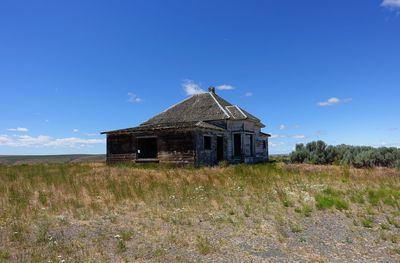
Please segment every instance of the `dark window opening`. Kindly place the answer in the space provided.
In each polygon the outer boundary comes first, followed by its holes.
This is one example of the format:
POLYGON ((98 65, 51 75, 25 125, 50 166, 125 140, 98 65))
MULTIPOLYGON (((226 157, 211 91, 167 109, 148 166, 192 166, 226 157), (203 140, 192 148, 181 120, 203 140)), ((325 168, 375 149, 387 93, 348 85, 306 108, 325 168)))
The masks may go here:
POLYGON ((250 145, 249 144, 250 150, 250 156, 253 156, 254 155, 253 148, 253 135, 249 135, 250 145))
POLYGON ((157 158, 157 151, 158 153, 157 146, 157 138, 138 138, 137 141, 137 149, 138 159, 146 159, 157 158))
POLYGON ((263 140, 263 148, 265 151, 266 147, 266 140, 263 140))
POLYGON ((127 135, 118 135, 116 136, 110 136, 107 138, 107 142, 110 154, 126 154, 133 153, 132 141, 131 136, 127 135))
POLYGON ((223 137, 219 136, 217 138, 217 161, 219 162, 223 160, 224 159, 223 142, 223 137))
POLYGON ((209 136, 204 136, 204 150, 211 150, 211 137, 209 136))
POLYGON ((241 134, 234 134, 234 156, 237 157, 241 156, 242 152, 241 141, 241 134))

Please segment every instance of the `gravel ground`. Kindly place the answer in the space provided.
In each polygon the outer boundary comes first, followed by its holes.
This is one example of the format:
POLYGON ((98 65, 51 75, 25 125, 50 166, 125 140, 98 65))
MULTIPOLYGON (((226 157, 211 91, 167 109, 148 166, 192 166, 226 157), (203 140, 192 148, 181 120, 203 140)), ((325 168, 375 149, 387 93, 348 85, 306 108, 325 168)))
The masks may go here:
MULTIPOLYGON (((263 216, 262 218, 250 217, 238 220, 233 214, 231 222, 221 222, 197 216, 186 217, 184 221, 174 222, 169 221, 167 216, 156 216, 144 207, 135 211, 126 211, 101 217, 88 221, 78 221, 61 217, 50 219, 51 227, 39 249, 36 239, 38 229, 32 228, 23 247, 17 242, 9 240, 7 231, 1 230, 0 235, 3 244, 9 244, 7 248, 12 256, 9 261, 24 262, 33 261, 44 262, 80 262, 84 261, 101 262, 364 262, 400 262, 398 239, 382 238, 378 220, 384 220, 385 216, 377 217, 375 227, 369 228, 356 224, 353 217, 339 211, 315 212, 310 217, 296 218, 296 215, 289 212, 280 222, 270 215, 263 216), (286 223, 297 219, 298 228, 293 229, 286 223)), ((399 237, 399 228, 392 226, 383 233, 387 236, 399 237)))

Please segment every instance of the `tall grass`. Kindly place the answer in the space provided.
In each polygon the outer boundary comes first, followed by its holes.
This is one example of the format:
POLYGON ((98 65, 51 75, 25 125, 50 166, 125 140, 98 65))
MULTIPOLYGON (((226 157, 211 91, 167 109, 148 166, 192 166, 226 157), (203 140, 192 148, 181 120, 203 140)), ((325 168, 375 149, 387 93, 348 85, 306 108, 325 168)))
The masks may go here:
MULTIPOLYGON (((223 166, 212 168, 175 167, 146 165, 142 166, 130 165, 107 166, 100 164, 51 164, 0 166, 0 229, 8 234, 6 249, 1 251, 0 259, 15 258, 14 254, 23 254, 26 247, 38 252, 30 252, 25 261, 57 261, 59 254, 76 253, 81 262, 85 257, 82 251, 92 251, 89 247, 85 250, 83 240, 89 240, 75 232, 76 227, 71 227, 74 237, 72 241, 62 244, 63 238, 55 240, 53 234, 77 222, 89 222, 93 225, 106 221, 112 226, 119 225, 123 228, 112 235, 112 249, 121 256, 129 252, 129 244, 132 240, 145 237, 126 227, 130 225, 119 221, 122 213, 144 218, 147 223, 160 220, 171 229, 194 229, 192 240, 171 232, 171 242, 180 246, 190 246, 202 256, 218 252, 221 244, 199 228, 199 222, 205 221, 214 226, 227 225, 235 229, 251 227, 262 230, 264 220, 270 220, 272 229, 277 233, 279 242, 283 242, 291 234, 299 234, 305 230, 301 219, 307 220, 317 214, 322 216, 329 211, 355 217, 353 223, 366 229, 373 228, 379 223, 377 213, 385 212, 383 219, 389 228, 399 228, 400 172, 393 169, 373 169, 365 170, 336 166, 297 165, 277 163, 269 164, 223 166)), ((103 231, 97 231, 96 242, 107 244, 110 240, 103 236, 103 231)), ((101 253, 103 249, 99 245, 94 258, 104 261, 101 253)), ((164 253, 162 249, 154 252, 161 260, 164 253)), ((143 227, 151 232, 153 227, 143 227)))
POLYGON ((62 212, 74 214, 79 210, 90 211, 94 213, 112 209, 117 204, 126 202, 135 203, 142 202, 150 204, 156 203, 166 207, 181 208, 185 206, 192 207, 209 206, 211 200, 217 206, 229 204, 251 211, 253 207, 273 202, 281 203, 284 207, 303 206, 304 200, 300 197, 305 194, 316 200, 316 208, 323 209, 335 207, 339 210, 348 209, 350 203, 362 204, 365 199, 373 206, 384 205, 399 209, 400 185, 399 174, 390 169, 383 175, 381 170, 370 171, 336 167, 327 167, 300 165, 262 164, 258 165, 238 165, 226 167, 201 169, 139 166, 124 166, 110 167, 98 164, 48 164, 33 165, 0 166, 0 202, 2 207, 0 217, 6 222, 13 218, 36 214, 45 208, 55 214, 62 212))

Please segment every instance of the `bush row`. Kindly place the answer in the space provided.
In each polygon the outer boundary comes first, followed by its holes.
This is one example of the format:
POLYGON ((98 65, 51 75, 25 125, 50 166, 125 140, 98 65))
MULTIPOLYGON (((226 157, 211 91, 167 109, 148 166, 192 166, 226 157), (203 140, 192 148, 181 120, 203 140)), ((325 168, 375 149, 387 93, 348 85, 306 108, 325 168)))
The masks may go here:
POLYGON ((378 167, 395 167, 400 169, 400 149, 392 147, 384 147, 376 148, 365 146, 356 146, 344 145, 344 144, 335 146, 329 145, 322 141, 316 141, 305 144, 297 144, 295 150, 290 155, 291 162, 296 163, 325 164, 331 164, 350 165, 359 168, 378 167))

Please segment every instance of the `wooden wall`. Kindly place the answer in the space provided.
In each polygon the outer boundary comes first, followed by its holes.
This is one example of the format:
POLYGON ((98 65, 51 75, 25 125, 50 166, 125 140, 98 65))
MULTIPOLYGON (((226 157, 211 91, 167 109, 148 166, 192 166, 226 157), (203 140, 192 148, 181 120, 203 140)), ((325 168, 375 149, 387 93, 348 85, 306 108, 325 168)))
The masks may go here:
POLYGON ((128 162, 134 163, 138 161, 137 156, 137 139, 141 137, 157 137, 157 149, 158 155, 156 161, 163 163, 192 164, 197 166, 206 165, 213 165, 217 164, 217 136, 224 136, 223 144, 224 160, 230 163, 242 162, 251 163, 268 161, 268 137, 260 134, 261 127, 254 122, 230 120, 219 125, 226 125, 227 130, 223 131, 202 129, 198 129, 151 131, 136 132, 131 134, 107 135, 107 163, 128 162), (242 133, 242 147, 243 153, 241 157, 235 159, 233 156, 233 133, 242 133), (211 150, 204 149, 204 135, 211 136, 211 150), (246 142, 246 135, 252 135, 253 143, 246 142), (245 145, 252 145, 252 151, 245 151, 245 145), (267 146, 265 149, 263 141, 265 141, 267 146))
POLYGON ((129 162, 133 163, 137 162, 137 139, 142 137, 157 137, 157 148, 158 156, 157 158, 160 163, 188 163, 195 164, 195 148, 194 131, 190 130, 165 130, 163 131, 156 131, 138 132, 130 134, 125 134, 113 135, 111 134, 107 135, 107 163, 129 162))

